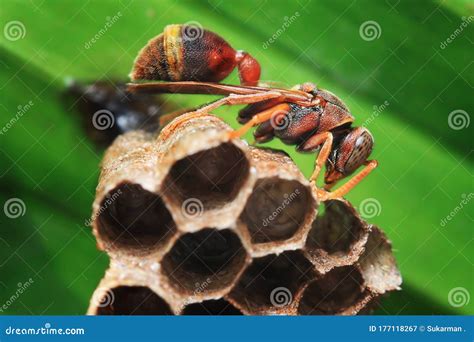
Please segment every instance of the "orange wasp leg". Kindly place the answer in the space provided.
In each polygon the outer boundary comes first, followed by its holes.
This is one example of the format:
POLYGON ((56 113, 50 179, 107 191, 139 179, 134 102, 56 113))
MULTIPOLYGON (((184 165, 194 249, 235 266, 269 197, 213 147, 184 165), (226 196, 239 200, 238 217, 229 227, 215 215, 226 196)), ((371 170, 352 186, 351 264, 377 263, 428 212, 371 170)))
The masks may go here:
POLYGON ((321 201, 325 201, 330 200, 342 198, 367 176, 377 167, 378 163, 375 159, 364 163, 365 167, 357 174, 354 176, 346 183, 339 188, 331 192, 326 191, 321 189, 317 189, 318 197, 321 201))
POLYGON ((160 127, 164 127, 165 126, 178 117, 190 111, 190 109, 188 108, 186 109, 181 109, 168 113, 161 115, 159 119, 159 123, 160 127))
POLYGON ((238 129, 234 131, 229 133, 230 139, 239 138, 245 134, 249 130, 253 127, 257 125, 272 119, 275 114, 285 114, 289 112, 290 108, 287 103, 281 103, 283 104, 276 105, 253 116, 248 122, 238 129))
MULTIPOLYGON (((177 118, 164 128, 166 132, 173 132, 177 127, 181 125, 183 121, 189 120, 189 116, 198 117, 202 116, 209 115, 209 112, 220 107, 224 105, 230 105, 249 104, 267 100, 283 96, 278 92, 270 92, 272 91, 262 94, 245 94, 247 95, 233 94, 229 95, 210 104, 190 112, 185 116, 183 118, 179 117, 177 118)), ((165 133, 161 133, 163 137, 167 137, 169 134, 165 133)))
POLYGON ((310 181, 315 181, 319 175, 321 171, 322 167, 326 162, 328 158, 331 151, 333 140, 333 134, 330 132, 324 132, 312 137, 312 143, 314 141, 314 145, 323 144, 316 159, 315 163, 315 167, 313 172, 310 178, 310 181))
POLYGON ((210 111, 214 110, 224 105, 233 105, 250 104, 267 100, 282 96, 279 92, 270 91, 262 94, 248 94, 244 95, 238 94, 231 94, 228 96, 218 100, 210 104, 200 108, 195 111, 197 113, 206 113, 210 111))

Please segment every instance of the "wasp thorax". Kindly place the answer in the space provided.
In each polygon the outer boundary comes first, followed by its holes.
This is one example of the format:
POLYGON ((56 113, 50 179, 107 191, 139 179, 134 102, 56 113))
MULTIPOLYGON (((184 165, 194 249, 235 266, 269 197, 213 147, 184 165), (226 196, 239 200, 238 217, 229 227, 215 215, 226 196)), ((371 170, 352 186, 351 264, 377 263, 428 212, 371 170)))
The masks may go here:
POLYGON ((216 34, 204 29, 197 22, 183 25, 169 25, 165 27, 164 32, 151 40, 140 52, 135 61, 131 76, 132 80, 192 81, 218 82, 227 77, 236 65, 236 51, 222 38, 216 34))

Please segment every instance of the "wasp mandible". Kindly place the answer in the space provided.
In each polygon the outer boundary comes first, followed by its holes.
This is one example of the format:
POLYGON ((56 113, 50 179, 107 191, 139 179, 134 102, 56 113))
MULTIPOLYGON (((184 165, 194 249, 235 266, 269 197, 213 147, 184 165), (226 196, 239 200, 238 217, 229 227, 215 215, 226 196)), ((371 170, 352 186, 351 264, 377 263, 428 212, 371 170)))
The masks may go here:
MULTIPOLYGON (((186 25, 170 25, 165 28, 164 32, 149 42, 137 57, 132 73, 132 80, 163 80, 168 82, 131 83, 127 88, 131 91, 149 93, 170 93, 223 95, 226 96, 194 111, 194 115, 203 115, 223 105, 248 105, 239 112, 238 121, 244 125, 230 134, 229 138, 239 138, 253 127, 259 125, 254 133, 257 142, 269 141, 274 137, 280 138, 284 143, 297 146, 299 152, 319 152, 315 164, 310 180, 315 182, 325 164, 324 189, 318 189, 318 196, 323 201, 341 198, 378 166, 376 160, 368 160, 373 148, 374 140, 372 134, 365 127, 352 127, 354 118, 343 101, 329 91, 319 88, 312 83, 304 83, 289 89, 257 86, 260 74, 260 68, 257 61, 245 53, 235 53, 228 43, 216 34, 205 30, 201 37, 187 44, 182 34, 189 29, 186 25), (242 85, 232 85, 216 83, 224 79, 231 71, 238 64, 242 85), (365 167, 337 190, 330 191, 338 181, 353 174, 361 166, 365 167), (245 54, 241 60, 235 56, 245 54), (219 62, 210 64, 210 60, 219 62)), ((179 118, 172 125, 179 125, 179 118)))

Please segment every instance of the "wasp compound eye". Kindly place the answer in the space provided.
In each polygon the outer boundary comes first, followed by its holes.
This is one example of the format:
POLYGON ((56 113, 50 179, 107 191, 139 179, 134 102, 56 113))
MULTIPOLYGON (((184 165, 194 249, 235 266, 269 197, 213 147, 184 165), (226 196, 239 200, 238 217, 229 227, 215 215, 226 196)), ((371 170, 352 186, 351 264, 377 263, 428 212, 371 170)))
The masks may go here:
POLYGON ((365 163, 372 151, 374 142, 373 137, 367 129, 360 127, 353 129, 346 135, 338 141, 337 140, 327 163, 327 171, 325 177, 325 182, 329 184, 349 175, 365 163))

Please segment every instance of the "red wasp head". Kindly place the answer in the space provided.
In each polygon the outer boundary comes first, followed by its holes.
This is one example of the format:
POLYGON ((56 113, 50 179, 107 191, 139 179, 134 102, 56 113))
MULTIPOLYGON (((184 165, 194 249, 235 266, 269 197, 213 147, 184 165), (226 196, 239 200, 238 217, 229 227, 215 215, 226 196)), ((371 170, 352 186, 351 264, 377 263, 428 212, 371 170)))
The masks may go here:
POLYGON ((347 176, 354 172, 358 168, 364 164, 367 160, 372 151, 374 140, 370 132, 365 127, 359 127, 355 128, 352 128, 347 132, 341 134, 337 137, 330 155, 326 164, 325 183, 329 185, 329 186, 338 180, 347 176))

